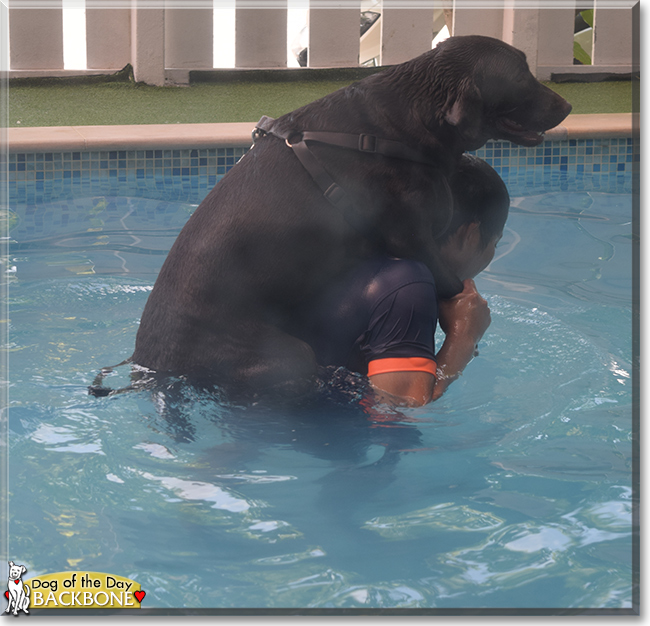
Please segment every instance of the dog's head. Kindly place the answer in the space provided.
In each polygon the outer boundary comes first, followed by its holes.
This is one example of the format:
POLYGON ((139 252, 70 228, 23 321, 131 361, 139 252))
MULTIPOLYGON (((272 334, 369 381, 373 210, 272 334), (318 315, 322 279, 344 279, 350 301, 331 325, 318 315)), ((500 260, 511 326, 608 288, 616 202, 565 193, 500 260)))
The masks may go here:
POLYGON ((460 136, 464 151, 478 149, 489 139, 504 139, 523 146, 535 146, 543 141, 543 132, 559 124, 571 112, 571 105, 560 96, 539 82, 530 72, 524 53, 509 45, 496 39, 480 36, 450 37, 430 53, 432 60, 429 77, 435 83, 435 94, 440 100, 435 112, 437 120, 454 128, 460 136))
POLYGON ((18 580, 27 570, 24 565, 16 565, 12 562, 9 562, 9 580, 18 580))

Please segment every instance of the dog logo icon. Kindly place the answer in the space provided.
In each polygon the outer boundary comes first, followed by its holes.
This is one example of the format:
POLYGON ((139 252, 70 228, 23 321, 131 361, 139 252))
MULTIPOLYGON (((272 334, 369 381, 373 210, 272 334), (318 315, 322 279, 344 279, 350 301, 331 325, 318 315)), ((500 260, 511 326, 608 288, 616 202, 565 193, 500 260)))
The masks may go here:
POLYGON ((13 615, 17 616, 18 612, 22 610, 25 614, 28 614, 30 588, 22 580, 22 576, 28 569, 23 565, 16 565, 11 560, 9 563, 9 573, 8 588, 5 593, 8 603, 5 613, 9 613, 13 609, 13 615))

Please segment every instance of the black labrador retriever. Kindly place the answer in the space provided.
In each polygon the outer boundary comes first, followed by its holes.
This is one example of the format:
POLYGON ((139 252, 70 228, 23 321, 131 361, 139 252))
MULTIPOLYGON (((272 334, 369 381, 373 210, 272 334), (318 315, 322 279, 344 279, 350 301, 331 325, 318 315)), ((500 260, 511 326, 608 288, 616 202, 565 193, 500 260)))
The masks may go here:
POLYGON ((199 383, 215 384, 248 394, 270 388, 299 385, 318 370, 310 347, 291 335, 297 310, 366 254, 380 250, 394 256, 421 259, 432 271, 441 297, 451 297, 463 288, 437 254, 436 237, 447 228, 453 207, 446 179, 464 151, 477 149, 491 138, 508 140, 523 146, 535 146, 543 140, 543 132, 559 124, 571 110, 570 104, 537 81, 529 71, 524 53, 498 40, 480 36, 454 37, 415 59, 380 72, 274 120, 262 118, 255 145, 215 187, 189 219, 169 253, 144 310, 137 335, 132 362, 161 374, 179 374, 199 383))

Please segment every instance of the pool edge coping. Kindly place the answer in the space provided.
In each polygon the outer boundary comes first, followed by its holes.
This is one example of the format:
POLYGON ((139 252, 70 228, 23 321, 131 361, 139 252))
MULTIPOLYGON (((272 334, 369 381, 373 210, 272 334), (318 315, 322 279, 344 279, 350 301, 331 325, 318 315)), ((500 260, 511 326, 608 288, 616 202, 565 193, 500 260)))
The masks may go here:
MULTIPOLYGON (((235 123, 163 124, 97 126, 77 126, 6 128, 6 135, 9 153, 56 152, 81 152, 114 150, 189 149, 203 149, 225 147, 249 147, 252 143, 251 134, 256 122, 240 122, 235 123)), ((638 113, 617 113, 613 114, 572 114, 560 125, 548 131, 545 136, 545 141, 559 141, 575 139, 597 139, 635 136, 639 133, 638 113)))

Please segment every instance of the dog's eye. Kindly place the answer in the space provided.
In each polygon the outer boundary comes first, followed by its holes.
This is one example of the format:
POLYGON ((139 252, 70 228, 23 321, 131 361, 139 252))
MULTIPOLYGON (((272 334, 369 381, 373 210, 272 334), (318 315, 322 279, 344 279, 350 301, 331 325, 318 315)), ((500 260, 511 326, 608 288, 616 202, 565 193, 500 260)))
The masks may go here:
POLYGON ((502 112, 502 115, 508 115, 516 111, 516 110, 520 107, 516 106, 502 112))

